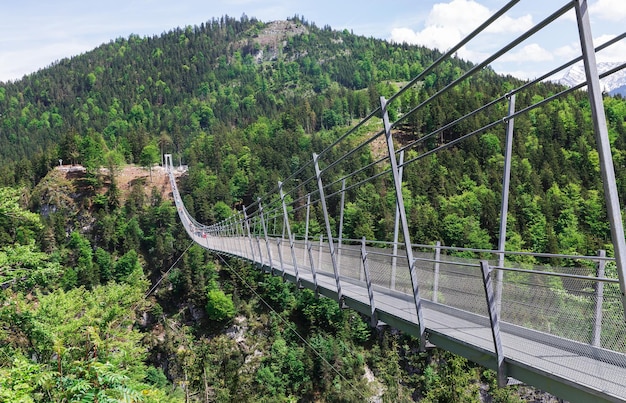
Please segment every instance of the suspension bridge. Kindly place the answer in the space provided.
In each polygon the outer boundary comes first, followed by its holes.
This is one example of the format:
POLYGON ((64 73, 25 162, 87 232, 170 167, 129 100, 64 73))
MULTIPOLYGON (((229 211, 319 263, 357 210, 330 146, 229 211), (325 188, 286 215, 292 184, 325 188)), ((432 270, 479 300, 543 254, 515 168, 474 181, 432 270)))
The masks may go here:
POLYGON ((593 49, 587 0, 570 0, 542 21, 392 122, 388 107, 410 87, 417 85, 520 1, 508 3, 390 98, 380 97, 380 107, 322 151, 313 155, 310 161, 268 193, 223 222, 207 225, 197 222, 184 207, 175 178, 171 155, 165 155, 175 204, 187 233, 198 245, 217 253, 246 260, 260 269, 275 274, 370 317, 373 327, 382 322, 419 338, 422 350, 432 345, 460 355, 497 372, 500 387, 519 380, 572 402, 626 402, 626 326, 625 303, 626 245, 599 79, 625 68, 623 64, 599 76, 594 53, 625 39, 625 33, 593 49), (515 117, 585 87, 589 96, 615 258, 602 251, 591 257, 506 250, 507 215, 515 117), (412 243, 403 197, 403 168, 435 153, 461 144, 467 138, 500 127, 506 133, 498 248, 494 251, 412 243), (484 104, 479 108, 397 149, 393 137, 395 129, 412 114, 417 113, 541 30, 574 9, 582 55, 484 104), (345 196, 364 185, 386 177, 395 193, 396 205, 394 240, 388 241, 369 239, 343 239, 345 196), (516 111, 515 96, 580 61, 585 65, 586 81, 516 111), (424 148, 425 142, 485 111, 504 104, 509 113, 454 139, 424 148), (377 139, 386 143, 386 153, 373 163, 358 165, 360 151, 368 150, 377 139), (323 217, 322 235, 310 235, 311 211, 323 217), (379 122, 382 115, 381 131, 363 137, 360 131, 369 122, 379 122), (404 150, 417 149, 416 156, 404 161, 404 150), (357 146, 343 147, 356 139, 361 139, 357 146), (546 262, 529 264, 520 261, 546 262))

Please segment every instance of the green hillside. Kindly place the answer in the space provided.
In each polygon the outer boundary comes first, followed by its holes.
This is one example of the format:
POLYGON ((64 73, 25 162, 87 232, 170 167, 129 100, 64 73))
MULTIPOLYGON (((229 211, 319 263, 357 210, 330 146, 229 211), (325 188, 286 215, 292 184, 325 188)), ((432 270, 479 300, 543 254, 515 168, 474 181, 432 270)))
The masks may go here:
MULTIPOLYGON (((191 244, 177 220, 176 210, 158 185, 158 169, 127 180, 120 177, 127 163, 152 168, 166 152, 190 167, 180 184, 186 206, 197 220, 211 225, 273 187, 378 106, 381 94, 388 97, 441 55, 436 51, 321 28, 296 16, 288 21, 265 23, 253 19, 224 17, 151 37, 119 38, 77 57, 61 60, 21 80, 0 85, 0 401, 255 401, 362 401, 374 395, 385 401, 479 401, 481 393, 497 401, 519 401, 517 389, 496 390, 494 374, 439 350, 418 353, 415 341, 387 328, 370 329, 360 316, 270 276, 265 276, 236 261, 222 261, 191 244), (72 173, 54 169, 60 162, 84 166, 85 170, 72 173)), ((515 250, 591 254, 602 248, 611 249, 587 94, 578 91, 516 119, 508 242, 515 250)), ((497 238, 504 133, 494 129, 405 169, 407 215, 414 243, 442 241, 447 246, 494 248, 497 238)), ((520 85, 520 81, 485 69, 404 122, 395 135, 399 143, 411 141, 520 85)), ((383 186, 370 185, 347 200, 344 237, 388 240, 392 236, 394 203, 383 186)), ((472 67, 470 63, 455 59, 432 73, 393 104, 390 112, 398 117, 472 67)), ((621 198, 626 199, 626 102, 620 98, 604 99, 621 198)), ((426 148, 461 137, 466 131, 507 115, 503 106, 448 130, 422 146, 426 148)), ((517 95, 518 110, 554 94, 562 88, 546 82, 517 95)), ((355 135, 364 136, 381 128, 367 126, 355 135)), ((362 162, 373 161, 375 150, 361 155, 362 162)))

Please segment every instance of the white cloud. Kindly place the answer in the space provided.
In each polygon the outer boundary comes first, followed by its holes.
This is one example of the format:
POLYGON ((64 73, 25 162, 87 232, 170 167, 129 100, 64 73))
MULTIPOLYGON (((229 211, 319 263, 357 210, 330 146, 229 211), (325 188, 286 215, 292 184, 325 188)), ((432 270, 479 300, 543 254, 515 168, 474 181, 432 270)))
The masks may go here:
POLYGON ((518 18, 513 18, 507 15, 502 16, 491 25, 487 31, 487 32, 498 33, 519 33, 524 32, 532 28, 533 24, 532 15, 528 14, 518 18))
MULTIPOLYGON (((598 62, 622 62, 626 61, 626 40, 622 39, 622 40, 596 53, 596 58, 598 62)), ((581 56, 581 51, 580 44, 574 41, 573 43, 560 47, 554 50, 553 54, 563 60, 568 60, 581 56)), ((601 35, 601 36, 594 38, 594 46, 596 47, 605 43, 614 38, 617 35, 601 35)))
MULTIPOLYGON (((406 27, 392 29, 391 40, 395 42, 406 42, 412 44, 418 44, 443 51, 455 45, 464 37, 475 29, 493 14, 488 8, 472 0, 453 0, 448 3, 438 3, 434 4, 424 23, 424 27, 420 32, 406 27)), ((529 14, 518 18, 514 18, 505 15, 500 18, 485 31, 489 34, 495 34, 507 32, 522 32, 532 27, 532 18, 529 14)), ((484 57, 484 53, 461 48, 458 55, 466 60, 479 61, 484 57)))
POLYGON ((510 52, 502 56, 498 61, 503 62, 543 62, 553 60, 553 54, 549 51, 539 45, 539 44, 534 43, 525 46, 517 51, 510 52))
MULTIPOLYGON (((626 40, 622 38, 622 40, 603 50, 595 54, 598 62, 622 62, 626 61, 626 40)), ((594 39, 594 44, 597 46, 606 42, 614 38, 616 35, 603 35, 594 39)))
POLYGON ((471 0, 453 0, 449 3, 442 3, 434 4, 425 22, 426 28, 434 26, 449 28, 453 28, 458 31, 464 34, 470 32, 478 26, 482 22, 488 18, 490 14, 489 10, 484 6, 471 0))
POLYGON ((626 5, 623 0, 599 0, 591 5, 590 3, 589 10, 590 14, 594 17, 610 21, 619 21, 626 20, 626 5))
POLYGON ((412 44, 418 44, 423 45, 429 48, 435 48, 444 51, 460 41, 462 37, 461 33, 457 30, 448 28, 441 26, 430 26, 419 32, 416 32, 409 28, 397 28, 392 30, 391 35, 391 40, 400 43, 406 42, 412 44))
POLYGON ((581 55, 581 49, 579 43, 571 43, 573 44, 566 45, 559 47, 554 50, 554 54, 560 58, 558 59, 566 60, 570 60, 577 57, 581 55))

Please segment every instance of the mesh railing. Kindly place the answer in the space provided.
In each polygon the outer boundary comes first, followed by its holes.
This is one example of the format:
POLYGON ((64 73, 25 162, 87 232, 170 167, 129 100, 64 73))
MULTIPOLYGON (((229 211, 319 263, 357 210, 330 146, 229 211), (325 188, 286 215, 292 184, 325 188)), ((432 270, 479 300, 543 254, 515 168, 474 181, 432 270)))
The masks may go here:
MULTIPOLYGON (((621 307, 619 286, 616 279, 596 278, 597 268, 591 267, 589 263, 598 264, 595 257, 586 257, 585 264, 570 267, 522 264, 506 261, 502 286, 500 316, 502 322, 534 330, 561 338, 599 347, 626 354, 626 325, 621 307)), ((435 247, 428 253, 421 246, 414 251, 416 273, 422 299, 486 317, 485 289, 480 270, 480 260, 449 255, 456 252, 467 253, 467 250, 447 248, 447 254, 441 253, 439 260, 435 260, 435 247)), ((411 296, 412 285, 405 253, 393 254, 391 248, 367 247, 366 259, 372 284, 378 288, 391 290, 411 296)), ((304 241, 295 241, 293 256, 289 240, 269 238, 273 268, 294 273, 293 258, 295 254, 299 276, 312 276, 309 254, 304 241)), ((365 284, 360 247, 353 245, 334 246, 340 279, 365 284)), ((334 270, 328 242, 311 241, 311 252, 315 272, 334 277, 334 270)), ((243 237, 233 238, 225 242, 215 239, 209 248, 251 259, 249 239, 243 237)), ((261 240, 261 247, 263 260, 259 260, 257 247, 256 261, 265 265, 269 265, 265 240, 261 240)), ((488 252, 493 256, 497 256, 497 251, 481 251, 482 256, 488 252)), ((568 256, 553 255, 562 260, 568 256)))

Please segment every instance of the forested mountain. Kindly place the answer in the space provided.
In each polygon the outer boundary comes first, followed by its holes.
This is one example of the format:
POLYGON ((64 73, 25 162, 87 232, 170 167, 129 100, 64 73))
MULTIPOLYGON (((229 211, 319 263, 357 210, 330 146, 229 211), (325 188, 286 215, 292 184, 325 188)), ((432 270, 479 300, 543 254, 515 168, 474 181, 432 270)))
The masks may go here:
MULTIPOLYGON (((356 313, 340 310, 335 302, 320 298, 235 262, 222 261, 191 245, 176 220, 176 209, 149 177, 122 183, 121 168, 130 163, 152 168, 165 151, 190 167, 180 182, 186 205, 199 221, 212 224, 274 186, 340 135, 347 126, 379 106, 379 95, 389 96, 437 58, 440 53, 423 47, 394 44, 319 27, 296 16, 288 21, 265 23, 252 18, 223 17, 195 26, 175 29, 159 36, 120 38, 84 54, 63 60, 15 82, 0 83, 0 384, 0 400, 13 401, 224 401, 362 401, 373 394, 392 402, 423 398, 429 401, 479 401, 484 393, 497 401, 516 401, 510 389, 485 391, 495 384, 494 374, 437 350, 420 355, 413 339, 385 329, 370 329, 356 313), (85 171, 53 170, 60 162, 84 166, 85 171), (291 330, 306 335, 306 344, 291 330)), ((592 254, 609 242, 598 164, 586 93, 579 92, 550 103, 516 119, 509 244, 517 250, 592 254)), ((409 223, 415 242, 486 248, 495 246, 504 133, 487 132, 405 171, 409 223)), ((513 77, 502 77, 487 68, 398 127, 398 142, 417 137, 459 117, 520 84, 513 77)), ((360 192, 346 204, 345 237, 387 240, 392 232, 394 202, 372 186, 371 191, 360 192)), ((608 97, 605 102, 622 201, 626 195, 626 101, 608 97)), ((455 59, 429 75, 394 104, 391 113, 402 114, 472 66, 455 59)), ((548 82, 518 95, 519 108, 555 94, 561 87, 548 82)), ((435 142, 445 142, 462 136, 463 125, 443 132, 435 142)), ((505 115, 505 110, 494 111, 496 119, 505 115)))
POLYGON ((295 124, 310 132, 344 123, 351 117, 363 116, 370 107, 370 93, 355 90, 374 87, 385 80, 409 80, 438 54, 425 48, 391 46, 381 41, 316 27, 298 19, 268 24, 245 18, 240 20, 225 17, 196 26, 173 30, 158 37, 118 39, 80 56, 62 60, 17 82, 2 84, 0 92, 0 109, 2 113, 1 157, 16 161, 36 154, 73 160, 72 147, 62 147, 59 153, 57 145, 73 141, 73 137, 89 135, 122 153, 128 161, 138 161, 141 148, 163 132, 171 136, 175 152, 184 152, 192 140, 203 134, 223 132, 255 122, 261 117, 276 119, 287 112, 296 119, 295 124))

